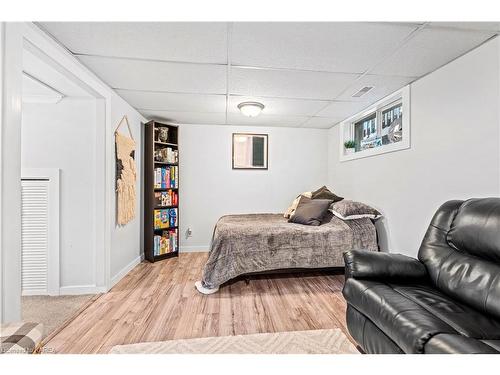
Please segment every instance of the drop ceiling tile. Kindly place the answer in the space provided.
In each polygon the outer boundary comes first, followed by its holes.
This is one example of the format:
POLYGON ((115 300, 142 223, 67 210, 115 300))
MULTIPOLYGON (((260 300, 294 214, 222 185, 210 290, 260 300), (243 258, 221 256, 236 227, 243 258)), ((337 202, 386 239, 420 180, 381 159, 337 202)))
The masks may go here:
POLYGON ((107 56, 124 57, 208 63, 227 63, 227 24, 214 22, 47 22, 40 25, 70 50, 74 53, 107 56))
POLYGON ((145 110, 183 111, 192 112, 225 112, 226 108, 226 95, 210 95, 160 92, 125 90, 115 90, 121 97, 135 108, 145 110))
POLYGON ((250 23, 238 22, 233 24, 231 38, 231 64, 236 65, 282 68, 361 73, 365 71, 375 63, 390 53, 413 31, 417 29, 418 24, 351 22, 301 22, 297 23, 283 22, 256 22, 250 23))
POLYGON ((316 117, 312 117, 304 123, 303 122, 302 127, 307 128, 329 129, 330 128, 341 121, 342 121, 342 118, 334 118, 316 117))
POLYGON ((332 102, 325 108, 317 114, 317 116, 331 118, 338 118, 342 120, 351 116, 361 111, 367 107, 371 103, 364 102, 358 101, 360 102, 340 101, 332 102))
POLYGON ((233 113, 239 113, 238 104, 248 101, 254 101, 262 103, 265 107, 262 113, 264 115, 274 115, 305 116, 310 116, 314 115, 328 104, 328 101, 305 100, 295 99, 267 98, 248 96, 229 96, 228 112, 233 113))
POLYGON ((438 68, 477 46, 491 37, 495 33, 489 32, 473 32, 456 29, 437 28, 427 27, 422 30, 406 44, 393 55, 369 72, 375 74, 409 76, 422 76, 438 68))
POLYGON ((491 31, 497 32, 500 31, 500 22, 430 22, 429 25, 433 27, 438 27, 455 28, 474 31, 474 30, 491 31))
POLYGON ((262 114, 257 117, 247 117, 241 114, 235 113, 228 113, 227 123, 231 125, 259 126, 265 126, 288 127, 298 127, 308 119, 306 116, 282 116, 266 115, 262 114))
POLYGON ((225 123, 225 113, 209 113, 187 112, 161 111, 142 110, 141 109, 140 113, 148 119, 156 119, 173 123, 180 124, 222 125, 226 124, 225 123))
POLYGON ((415 80, 415 77, 386 76, 380 75, 374 75, 370 74, 362 77, 351 86, 341 95, 336 99, 338 100, 353 101, 366 103, 369 105, 400 89, 415 80), (352 97, 352 95, 356 93, 362 88, 368 86, 375 87, 360 98, 352 97))
POLYGON ((88 56, 78 56, 82 62, 112 88, 122 88, 134 90, 164 91, 171 92, 209 94, 226 94, 226 81, 227 75, 225 66, 217 65, 191 64, 158 62, 88 56))
POLYGON ((334 99, 337 96, 355 80, 360 75, 320 72, 278 70, 260 69, 252 69, 232 67, 229 80, 230 84, 230 94, 254 96, 263 96, 287 98, 326 100, 334 99))

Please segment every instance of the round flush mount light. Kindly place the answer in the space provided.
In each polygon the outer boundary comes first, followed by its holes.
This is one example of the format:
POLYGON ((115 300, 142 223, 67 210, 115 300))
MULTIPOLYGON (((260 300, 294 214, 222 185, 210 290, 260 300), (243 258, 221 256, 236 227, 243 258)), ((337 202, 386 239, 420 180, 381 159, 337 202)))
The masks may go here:
POLYGON ((238 103, 238 108, 241 112, 244 115, 248 117, 255 117, 259 115, 265 107, 262 103, 256 102, 243 102, 239 104, 238 103))

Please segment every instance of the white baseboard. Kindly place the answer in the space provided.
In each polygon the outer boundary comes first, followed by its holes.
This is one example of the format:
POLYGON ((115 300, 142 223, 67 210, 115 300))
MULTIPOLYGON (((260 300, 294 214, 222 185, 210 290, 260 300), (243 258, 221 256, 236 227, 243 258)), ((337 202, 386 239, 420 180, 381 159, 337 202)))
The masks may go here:
POLYGON ((91 294, 95 294, 104 293, 107 291, 105 287, 99 287, 95 285, 81 285, 79 286, 69 286, 61 287, 60 290, 60 295, 74 295, 91 294))
POLYGON ((180 249, 180 253, 200 252, 208 252, 209 250, 209 245, 204 245, 206 246, 181 246, 180 249))
MULTIPOLYGON (((95 285, 81 285, 77 286, 65 286, 60 288, 60 295, 74 295, 91 294, 95 294, 104 293, 108 291, 105 287, 99 287, 95 285)), ((118 274, 111 278, 109 290, 110 289, 117 283, 129 272, 137 265, 142 261, 142 255, 135 259, 118 272, 118 274)))
POLYGON ((44 295, 42 296, 50 295, 47 291, 43 291, 41 292, 37 290, 23 290, 21 294, 21 296, 33 296, 44 295))
POLYGON ((110 283, 110 289, 115 285, 127 274, 136 266, 143 260, 142 255, 136 258, 127 265, 114 276, 111 278, 110 283))

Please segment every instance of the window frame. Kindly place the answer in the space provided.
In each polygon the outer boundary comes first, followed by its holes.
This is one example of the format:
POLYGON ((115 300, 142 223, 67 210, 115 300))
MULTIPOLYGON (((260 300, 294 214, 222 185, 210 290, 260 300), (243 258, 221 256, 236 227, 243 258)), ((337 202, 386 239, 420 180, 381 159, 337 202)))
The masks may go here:
POLYGON ((407 149, 410 148, 411 129, 410 112, 410 84, 391 94, 375 103, 366 109, 348 118, 340 123, 339 130, 339 158, 341 162, 353 160, 407 149), (402 104, 403 118, 402 122, 403 128, 403 136, 401 141, 373 148, 355 152, 351 154, 346 154, 344 146, 344 142, 348 140, 354 139, 354 125, 360 121, 375 114, 376 114, 377 133, 380 135, 382 128, 382 112, 387 109, 395 105, 399 100, 402 104))

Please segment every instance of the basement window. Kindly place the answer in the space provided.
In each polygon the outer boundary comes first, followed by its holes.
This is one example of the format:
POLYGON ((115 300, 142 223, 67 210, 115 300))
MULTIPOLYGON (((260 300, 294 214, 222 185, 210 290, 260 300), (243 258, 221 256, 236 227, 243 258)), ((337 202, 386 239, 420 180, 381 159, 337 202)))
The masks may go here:
POLYGON ((392 94, 371 106, 366 110, 359 113, 346 120, 340 124, 341 139, 340 146, 340 160, 345 161, 409 148, 410 144, 409 97, 409 85, 401 90, 392 94))

